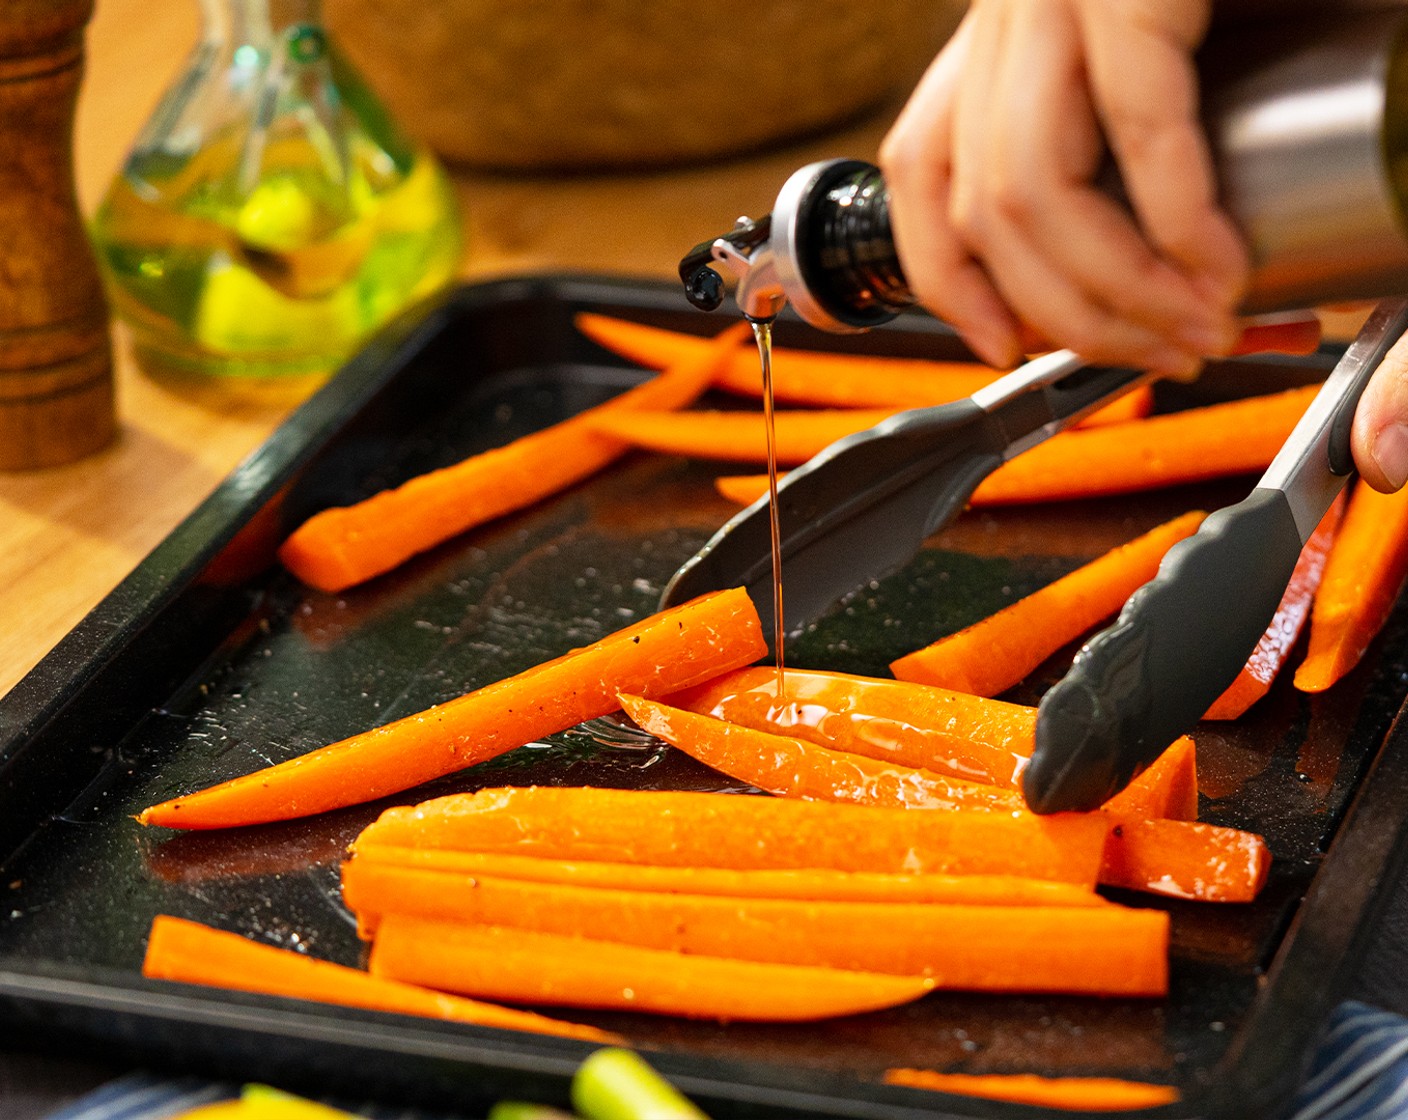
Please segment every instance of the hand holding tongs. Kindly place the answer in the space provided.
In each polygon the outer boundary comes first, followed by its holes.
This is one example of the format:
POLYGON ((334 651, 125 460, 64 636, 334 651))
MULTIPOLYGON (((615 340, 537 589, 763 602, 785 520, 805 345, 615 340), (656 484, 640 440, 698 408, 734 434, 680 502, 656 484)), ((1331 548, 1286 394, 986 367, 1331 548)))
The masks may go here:
MULTIPOLYGON (((1170 549, 1155 579, 1133 595, 1114 625, 1092 639, 1039 706, 1035 751, 1024 781, 1027 801, 1038 812, 1091 809, 1113 796, 1199 718, 1235 677, 1273 617, 1303 545, 1353 471, 1348 434, 1361 391, 1386 351, 1408 327, 1408 300, 1381 302, 1249 497, 1210 516, 1197 534, 1170 549)), ((786 477, 777 490, 789 633, 854 589, 905 564, 925 539, 961 512, 979 482, 1004 461, 1046 439, 1102 405, 1152 378, 1145 372, 1090 366, 1066 350, 1038 358, 961 402, 900 413, 870 431, 846 437, 786 477)), ((762 498, 733 518, 673 577, 661 600, 665 606, 720 587, 745 585, 771 633, 771 565, 767 498, 762 498)))
POLYGON ((1035 751, 1023 782, 1027 802, 1040 813, 1095 808, 1125 786, 1177 737, 1189 731, 1237 675, 1271 621, 1305 542, 1353 473, 1349 433, 1362 390, 1388 350, 1408 328, 1408 299, 1380 302, 1254 489, 1243 501, 1212 513, 1196 534, 1172 547, 1154 579, 1133 594, 1115 623, 1087 643, 1064 678, 1049 690, 1039 705, 1035 751))

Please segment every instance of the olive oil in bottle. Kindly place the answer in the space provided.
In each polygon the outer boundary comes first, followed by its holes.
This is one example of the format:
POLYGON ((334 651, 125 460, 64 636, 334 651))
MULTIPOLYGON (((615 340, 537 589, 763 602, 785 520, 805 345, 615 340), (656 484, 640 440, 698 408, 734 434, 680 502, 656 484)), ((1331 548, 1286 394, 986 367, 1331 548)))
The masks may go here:
POLYGON ((271 25, 268 0, 229 0, 228 38, 203 47, 186 78, 174 87, 125 162, 96 215, 93 233, 115 311, 128 323, 140 361, 149 365, 225 374, 291 373, 332 368, 392 315, 453 277, 460 257, 459 227, 452 190, 433 156, 405 139, 359 79, 333 53, 310 2, 282 4, 286 26, 271 25))

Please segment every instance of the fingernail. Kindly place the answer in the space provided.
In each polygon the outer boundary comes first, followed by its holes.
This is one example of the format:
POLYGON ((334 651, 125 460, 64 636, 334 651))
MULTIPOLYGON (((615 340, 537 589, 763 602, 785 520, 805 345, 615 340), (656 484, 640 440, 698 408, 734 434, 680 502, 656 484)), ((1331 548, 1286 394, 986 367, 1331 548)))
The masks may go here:
POLYGON ((1408 480, 1408 425, 1392 424, 1380 430, 1375 437, 1371 449, 1371 456, 1385 478, 1395 490, 1402 488, 1408 480))
POLYGON ((1177 333, 1178 340, 1201 355, 1224 355, 1232 349, 1240 333, 1233 324, 1194 323, 1182 325, 1177 333))

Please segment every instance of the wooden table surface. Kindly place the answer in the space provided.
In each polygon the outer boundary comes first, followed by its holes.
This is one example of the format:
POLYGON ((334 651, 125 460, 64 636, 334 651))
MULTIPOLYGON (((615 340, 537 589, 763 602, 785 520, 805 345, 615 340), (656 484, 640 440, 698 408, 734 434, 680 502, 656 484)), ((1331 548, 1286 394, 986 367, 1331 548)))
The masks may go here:
MULTIPOLYGON (((114 329, 120 435, 112 447, 85 461, 53 469, 0 475, 0 695, 4 694, 109 591, 322 381, 316 377, 258 380, 154 377, 136 368, 123 329, 114 329)), ((740 213, 765 213, 786 175, 805 162, 834 155, 871 156, 896 106, 839 131, 796 145, 779 145, 756 157, 657 173, 546 177, 456 171, 455 177, 468 235, 461 275, 470 280, 523 272, 571 270, 670 278, 683 251, 710 234, 729 228, 740 213)), ((88 33, 88 65, 77 117, 75 148, 80 205, 91 216, 139 129, 195 41, 199 20, 196 0, 99 0, 88 33)))

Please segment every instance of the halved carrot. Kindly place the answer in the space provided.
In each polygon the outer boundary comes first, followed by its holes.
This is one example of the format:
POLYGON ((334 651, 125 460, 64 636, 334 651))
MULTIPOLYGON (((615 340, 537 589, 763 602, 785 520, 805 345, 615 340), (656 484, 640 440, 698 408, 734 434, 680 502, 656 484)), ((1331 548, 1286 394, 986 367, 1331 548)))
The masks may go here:
POLYGON ((1138 819, 1110 813, 1112 824, 1100 877, 1102 884, 1201 901, 1218 902, 1247 902, 1255 898, 1265 883, 1271 864, 1271 854, 1263 838, 1251 832, 1193 821, 1138 819))
POLYGON ((1296 643, 1311 610, 1311 605, 1322 578, 1330 549, 1338 529, 1346 503, 1342 493, 1331 506, 1303 548, 1271 623, 1235 680, 1202 717, 1209 720, 1235 720, 1266 694, 1296 643))
MULTIPOLYGON (((594 415, 590 420, 592 430, 645 450, 707 459, 766 463, 766 429, 761 411, 699 411, 670 413, 636 410, 594 415)), ((894 410, 836 410, 779 411, 774 414, 777 462, 784 465, 801 464, 840 438, 870 428, 894 414, 894 410)))
POLYGON ((635 688, 657 696, 691 685, 759 658, 767 651, 756 610, 745 591, 735 589, 710 594, 640 621, 597 642, 450 701, 254 773, 146 809, 137 819, 142 823, 178 828, 219 828, 293 818, 369 801, 478 763, 540 737, 616 710, 616 691, 635 688))
POLYGON ((603 1042, 619 1041, 611 1032, 518 1010, 473 1001, 370 975, 366 972, 252 941, 239 935, 167 915, 158 915, 153 921, 142 968, 145 977, 433 1018, 603 1042))
POLYGON ((1294 678, 1295 688, 1308 692, 1325 691, 1357 664, 1386 621, 1408 574, 1408 488, 1385 496, 1360 481, 1355 485, 1331 550, 1311 609, 1308 651, 1294 678))
POLYGON ((699 1019, 754 1021, 806 1021, 881 1009, 913 1001, 933 989, 932 982, 923 978, 861 973, 834 969, 722 959, 510 928, 427 921, 409 916, 387 914, 380 923, 369 964, 372 974, 481 997, 529 1003, 661 1013, 699 1019))
POLYGON ((1154 416, 1143 420, 1064 432, 1006 462, 983 481, 973 495, 972 505, 982 506, 1080 498, 1126 493, 1263 470, 1270 462, 1319 389, 1316 385, 1267 395, 1154 416))
POLYGON ((629 445, 601 434, 591 426, 593 417, 637 409, 675 409, 690 403, 708 387, 720 366, 747 336, 747 325, 740 323, 719 335, 687 361, 595 408, 508 444, 414 478, 353 505, 326 509, 307 520, 280 546, 279 558, 301 581, 325 591, 338 591, 393 569, 406 560, 482 523, 520 509, 591 475, 627 452, 629 445))
POLYGON ((514 928, 704 956, 931 978, 938 989, 1142 996, 1163 994, 1167 990, 1168 915, 1162 911, 1118 906, 1024 907, 823 901, 655 892, 539 883, 400 867, 355 859, 343 865, 343 900, 373 930, 388 915, 410 915, 430 920, 514 928))
POLYGON ((1009 1101, 1041 1107, 1091 1112, 1136 1110, 1174 1103, 1180 1099, 1179 1091, 1171 1086, 1100 1077, 1069 1077, 1051 1078, 1030 1074, 996 1074, 974 1075, 905 1068, 893 1068, 885 1071, 884 1083, 954 1094, 1009 1101))
POLYGON ((922 813, 755 796, 679 791, 636 791, 583 787, 494 788, 388 809, 359 835, 351 849, 377 845, 529 855, 547 859, 591 860, 686 868, 783 869, 821 868, 889 874, 1010 874, 1093 887, 1104 855, 1108 822, 1081 814, 922 813))
POLYGON ((1153 529, 971 625, 890 663, 894 677, 991 698, 1018 684, 1049 657, 1118 611, 1132 593, 1155 576, 1162 558, 1172 545, 1192 535, 1207 515, 1202 511, 1192 511, 1153 529))
POLYGON ((619 696, 624 710, 640 727, 715 770, 756 787, 781 796, 895 808, 954 809, 965 807, 1021 813, 1027 806, 1018 791, 952 777, 811 743, 791 736, 765 732, 625 693, 619 696))
MULTIPOLYGON (((954 810, 941 815, 982 815, 985 810, 1019 815, 1024 806, 1011 806, 1002 797, 1010 792, 895 765, 877 765, 866 758, 779 735, 772 735, 643 699, 623 696, 627 712, 642 726, 704 763, 736 778, 788 797, 821 799, 860 805, 954 810)), ((1133 828, 1144 819, 1129 812, 1107 810, 1069 817, 1104 820, 1115 842, 1107 844, 1099 881, 1103 884, 1212 901, 1243 901, 1254 896, 1263 884, 1270 857, 1260 836, 1185 820, 1151 820, 1159 828, 1133 828)))
MULTIPOLYGON (((767 732, 793 736, 821 746, 1015 790, 1034 747, 1036 708, 923 685, 836 673, 788 669, 784 673, 784 699, 779 702, 776 670, 770 666, 737 670, 664 699, 669 705, 767 732)), ((1139 815, 1193 819, 1197 816, 1196 757, 1192 742, 1184 736, 1110 802, 1108 807, 1139 815)))
POLYGON ((998 874, 881 873, 814 868, 769 868, 753 869, 666 866, 542 858, 510 854, 385 845, 361 839, 357 843, 353 861, 449 873, 478 879, 484 877, 624 890, 823 901, 852 901, 902 903, 937 903, 996 906, 1069 906, 1104 905, 1106 900, 1086 886, 1041 879, 998 874))
MULTIPOLYGON (((1016 790, 944 775, 922 768, 884 761, 791 735, 762 731, 638 696, 621 695, 622 707, 642 728, 717 771, 780 796, 910 809, 983 809, 1003 811, 1026 811, 1026 801, 1016 790)), ((1133 814, 1167 810, 1187 817, 1196 788, 1186 776, 1194 772, 1192 742, 1180 742, 1173 757, 1146 783, 1116 806, 1133 814)))

